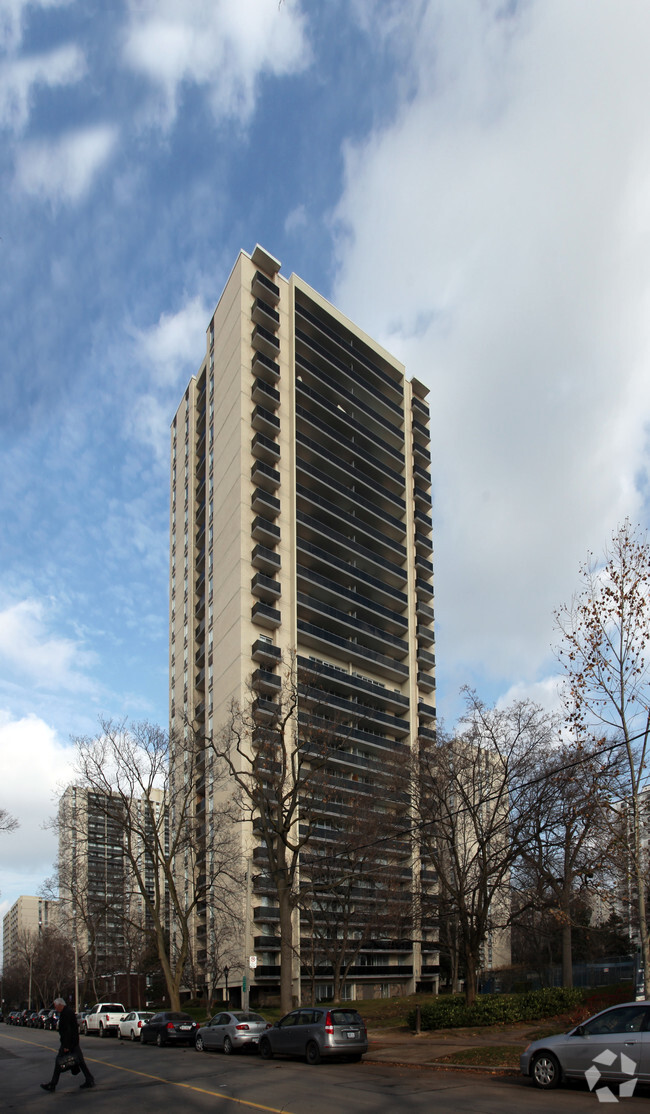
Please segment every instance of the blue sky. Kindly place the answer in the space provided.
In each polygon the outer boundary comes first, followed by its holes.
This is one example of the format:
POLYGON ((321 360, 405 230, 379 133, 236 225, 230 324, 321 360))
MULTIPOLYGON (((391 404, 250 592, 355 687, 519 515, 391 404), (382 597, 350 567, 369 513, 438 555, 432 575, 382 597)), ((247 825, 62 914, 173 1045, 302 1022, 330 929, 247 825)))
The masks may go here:
POLYGON ((439 708, 448 722, 457 714, 459 685, 469 681, 488 701, 529 694, 549 705, 554 701, 553 609, 570 598, 587 551, 600 552, 624 515, 648 524, 650 137, 648 132, 650 8, 644 0, 349 0, 159 0, 155 3, 81 0, 4 0, 0 9, 0 173, 0 375, 0 805, 20 817, 21 831, 0 838, 0 915, 20 893, 35 893, 53 865, 53 836, 40 828, 69 772, 71 736, 95 732, 99 713, 165 722, 167 707, 168 429, 181 392, 203 356, 207 322, 238 251, 261 243, 385 345, 431 388, 439 708))

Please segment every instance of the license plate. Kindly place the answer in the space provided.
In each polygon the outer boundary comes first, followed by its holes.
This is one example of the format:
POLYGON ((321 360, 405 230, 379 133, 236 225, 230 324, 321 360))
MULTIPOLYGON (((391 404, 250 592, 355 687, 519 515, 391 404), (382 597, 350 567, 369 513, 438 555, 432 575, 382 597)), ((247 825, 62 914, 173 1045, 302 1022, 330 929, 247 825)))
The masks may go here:
POLYGON ((347 1031, 346 1036, 351 1039, 356 1039, 358 1036, 358 1031, 347 1031))
POLYGON ((191 1025, 180 1025, 179 1028, 180 1031, 188 1031, 191 1029, 191 1025))
POLYGON ((259 1038, 257 1037, 253 1037, 251 1041, 251 1043, 257 1043, 259 1042, 259 1038))

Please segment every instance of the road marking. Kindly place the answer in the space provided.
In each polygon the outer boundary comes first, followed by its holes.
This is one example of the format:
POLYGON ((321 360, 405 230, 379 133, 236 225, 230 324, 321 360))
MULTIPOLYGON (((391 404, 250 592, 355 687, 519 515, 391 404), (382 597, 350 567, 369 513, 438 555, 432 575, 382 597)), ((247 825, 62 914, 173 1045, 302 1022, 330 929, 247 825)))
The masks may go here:
MULTIPOLYGON (((257 1103, 250 1100, 239 1099, 227 1094, 185 1083, 178 1082, 111 1063, 107 1061, 95 1059, 84 1054, 84 1059, 88 1062, 111 1067, 117 1070, 173 1086, 214 1097, 218 1097, 234 1103, 259 1110, 265 1111, 269 1114, 291 1114, 284 1108, 280 1109, 257 1103)), ((47 1049, 53 1051, 52 1046, 43 1044, 39 1042, 30 1041, 3 1033, 7 1039, 47 1049)))

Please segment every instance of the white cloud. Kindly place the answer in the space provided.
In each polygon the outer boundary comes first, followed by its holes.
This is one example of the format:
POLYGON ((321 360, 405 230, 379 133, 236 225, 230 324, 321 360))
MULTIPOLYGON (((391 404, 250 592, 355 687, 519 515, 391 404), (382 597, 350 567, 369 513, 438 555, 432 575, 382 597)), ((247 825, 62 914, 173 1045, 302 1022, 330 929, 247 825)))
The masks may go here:
POLYGON ((544 665, 553 636, 553 609, 571 594, 586 550, 600 550, 619 521, 642 510, 637 478, 647 472, 647 428, 650 417, 649 355, 650 142, 644 105, 650 101, 650 77, 645 48, 650 32, 650 7, 636 1, 622 7, 600 0, 587 5, 548 0, 522 5, 451 5, 428 0, 416 29, 408 15, 399 35, 399 53, 411 33, 408 87, 393 123, 346 152, 345 188, 337 211, 340 267, 335 302, 406 362, 407 373, 429 384, 435 493, 438 655, 448 670, 532 679, 544 665))
POLYGON ((257 79, 264 73, 279 75, 299 71, 308 63, 308 53, 299 3, 290 0, 278 5, 275 0, 187 0, 180 6, 176 0, 162 0, 152 9, 131 0, 129 25, 125 36, 124 57, 129 66, 149 78, 159 91, 158 123, 170 125, 173 120, 183 84, 193 84, 207 88, 216 119, 232 117, 246 122, 253 111, 257 79))
POLYGON ((205 350, 205 335, 210 312, 203 298, 198 295, 186 301, 177 313, 162 313, 156 325, 146 330, 141 330, 135 333, 139 359, 150 368, 153 381, 166 386, 178 386, 181 379, 187 378, 188 367, 191 373, 197 370, 202 354, 205 350))
POLYGON ((71 3, 71 0, 2 0, 0 7, 0 48, 6 51, 14 50, 21 44, 24 20, 30 9, 42 9, 64 7, 71 3))
POLYGON ((52 831, 43 827, 56 812, 56 802, 64 786, 73 780, 74 748, 63 743, 52 728, 44 721, 32 715, 17 719, 0 710, 0 804, 19 820, 21 826, 13 833, 0 835, 0 890, 2 897, 1 915, 22 894, 36 894, 46 878, 51 875, 57 852, 56 837, 52 831))
POLYGON ((56 141, 42 140, 24 144, 16 154, 16 186, 23 192, 54 204, 78 202, 88 193, 95 177, 108 160, 116 145, 118 137, 118 128, 108 125, 101 125, 67 133, 56 141))
POLYGON ((46 54, 18 59, 8 62, 0 71, 0 126, 19 132, 26 126, 34 92, 39 87, 51 88, 78 82, 86 74, 86 63, 82 52, 75 45, 68 45, 46 54))
POLYGON ((8 606, 0 612, 0 660, 4 661, 6 674, 12 674, 22 680, 26 678, 31 685, 40 689, 56 691, 89 692, 95 688, 84 672, 94 660, 93 655, 84 650, 79 642, 51 634, 49 629, 50 615, 44 603, 34 599, 28 599, 8 606))

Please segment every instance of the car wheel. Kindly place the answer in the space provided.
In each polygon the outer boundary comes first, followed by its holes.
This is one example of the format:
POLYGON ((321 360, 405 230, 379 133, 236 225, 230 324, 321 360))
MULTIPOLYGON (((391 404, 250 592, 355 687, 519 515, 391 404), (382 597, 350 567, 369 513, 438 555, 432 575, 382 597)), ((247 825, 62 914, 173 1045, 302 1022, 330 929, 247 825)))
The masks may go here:
POLYGON ((233 1047, 231 1039, 227 1036, 225 1036, 223 1044, 223 1053, 230 1056, 233 1052, 233 1047))
POLYGON ((315 1041, 310 1041, 306 1047, 306 1059, 308 1064, 313 1065, 319 1064, 321 1059, 321 1054, 318 1046, 315 1041))
POLYGON ((146 1043, 145 1038, 143 1032, 141 1032, 140 1035, 140 1043, 142 1044, 146 1043))
POLYGON ((130 1031, 130 1038, 131 1042, 136 1040, 135 1030, 132 1028, 130 1031))
POLYGON ((265 1037, 261 1039, 259 1047, 260 1056, 264 1059, 269 1060, 275 1056, 269 1039, 265 1037))
POLYGON ((542 1089, 551 1089, 555 1088, 559 1085, 561 1078, 561 1070, 560 1065, 556 1057, 550 1052, 543 1051, 536 1054, 533 1058, 531 1065, 531 1076, 536 1086, 542 1089))
POLYGON ((198 1034, 195 1041, 195 1048, 200 1052, 205 1051, 205 1048, 203 1038, 198 1034))
POLYGON ((163 1038, 162 1033, 158 1032, 156 1039, 156 1043, 159 1048, 163 1046, 164 1042, 163 1038))
POLYGON ((120 1029, 118 1028, 116 1035, 118 1040, 121 1040, 122 1038, 122 1034, 120 1029))
POLYGON ((99 1036, 100 1038, 104 1038, 106 1034, 104 1028, 102 1024, 100 1024, 99 1029, 99 1036))

